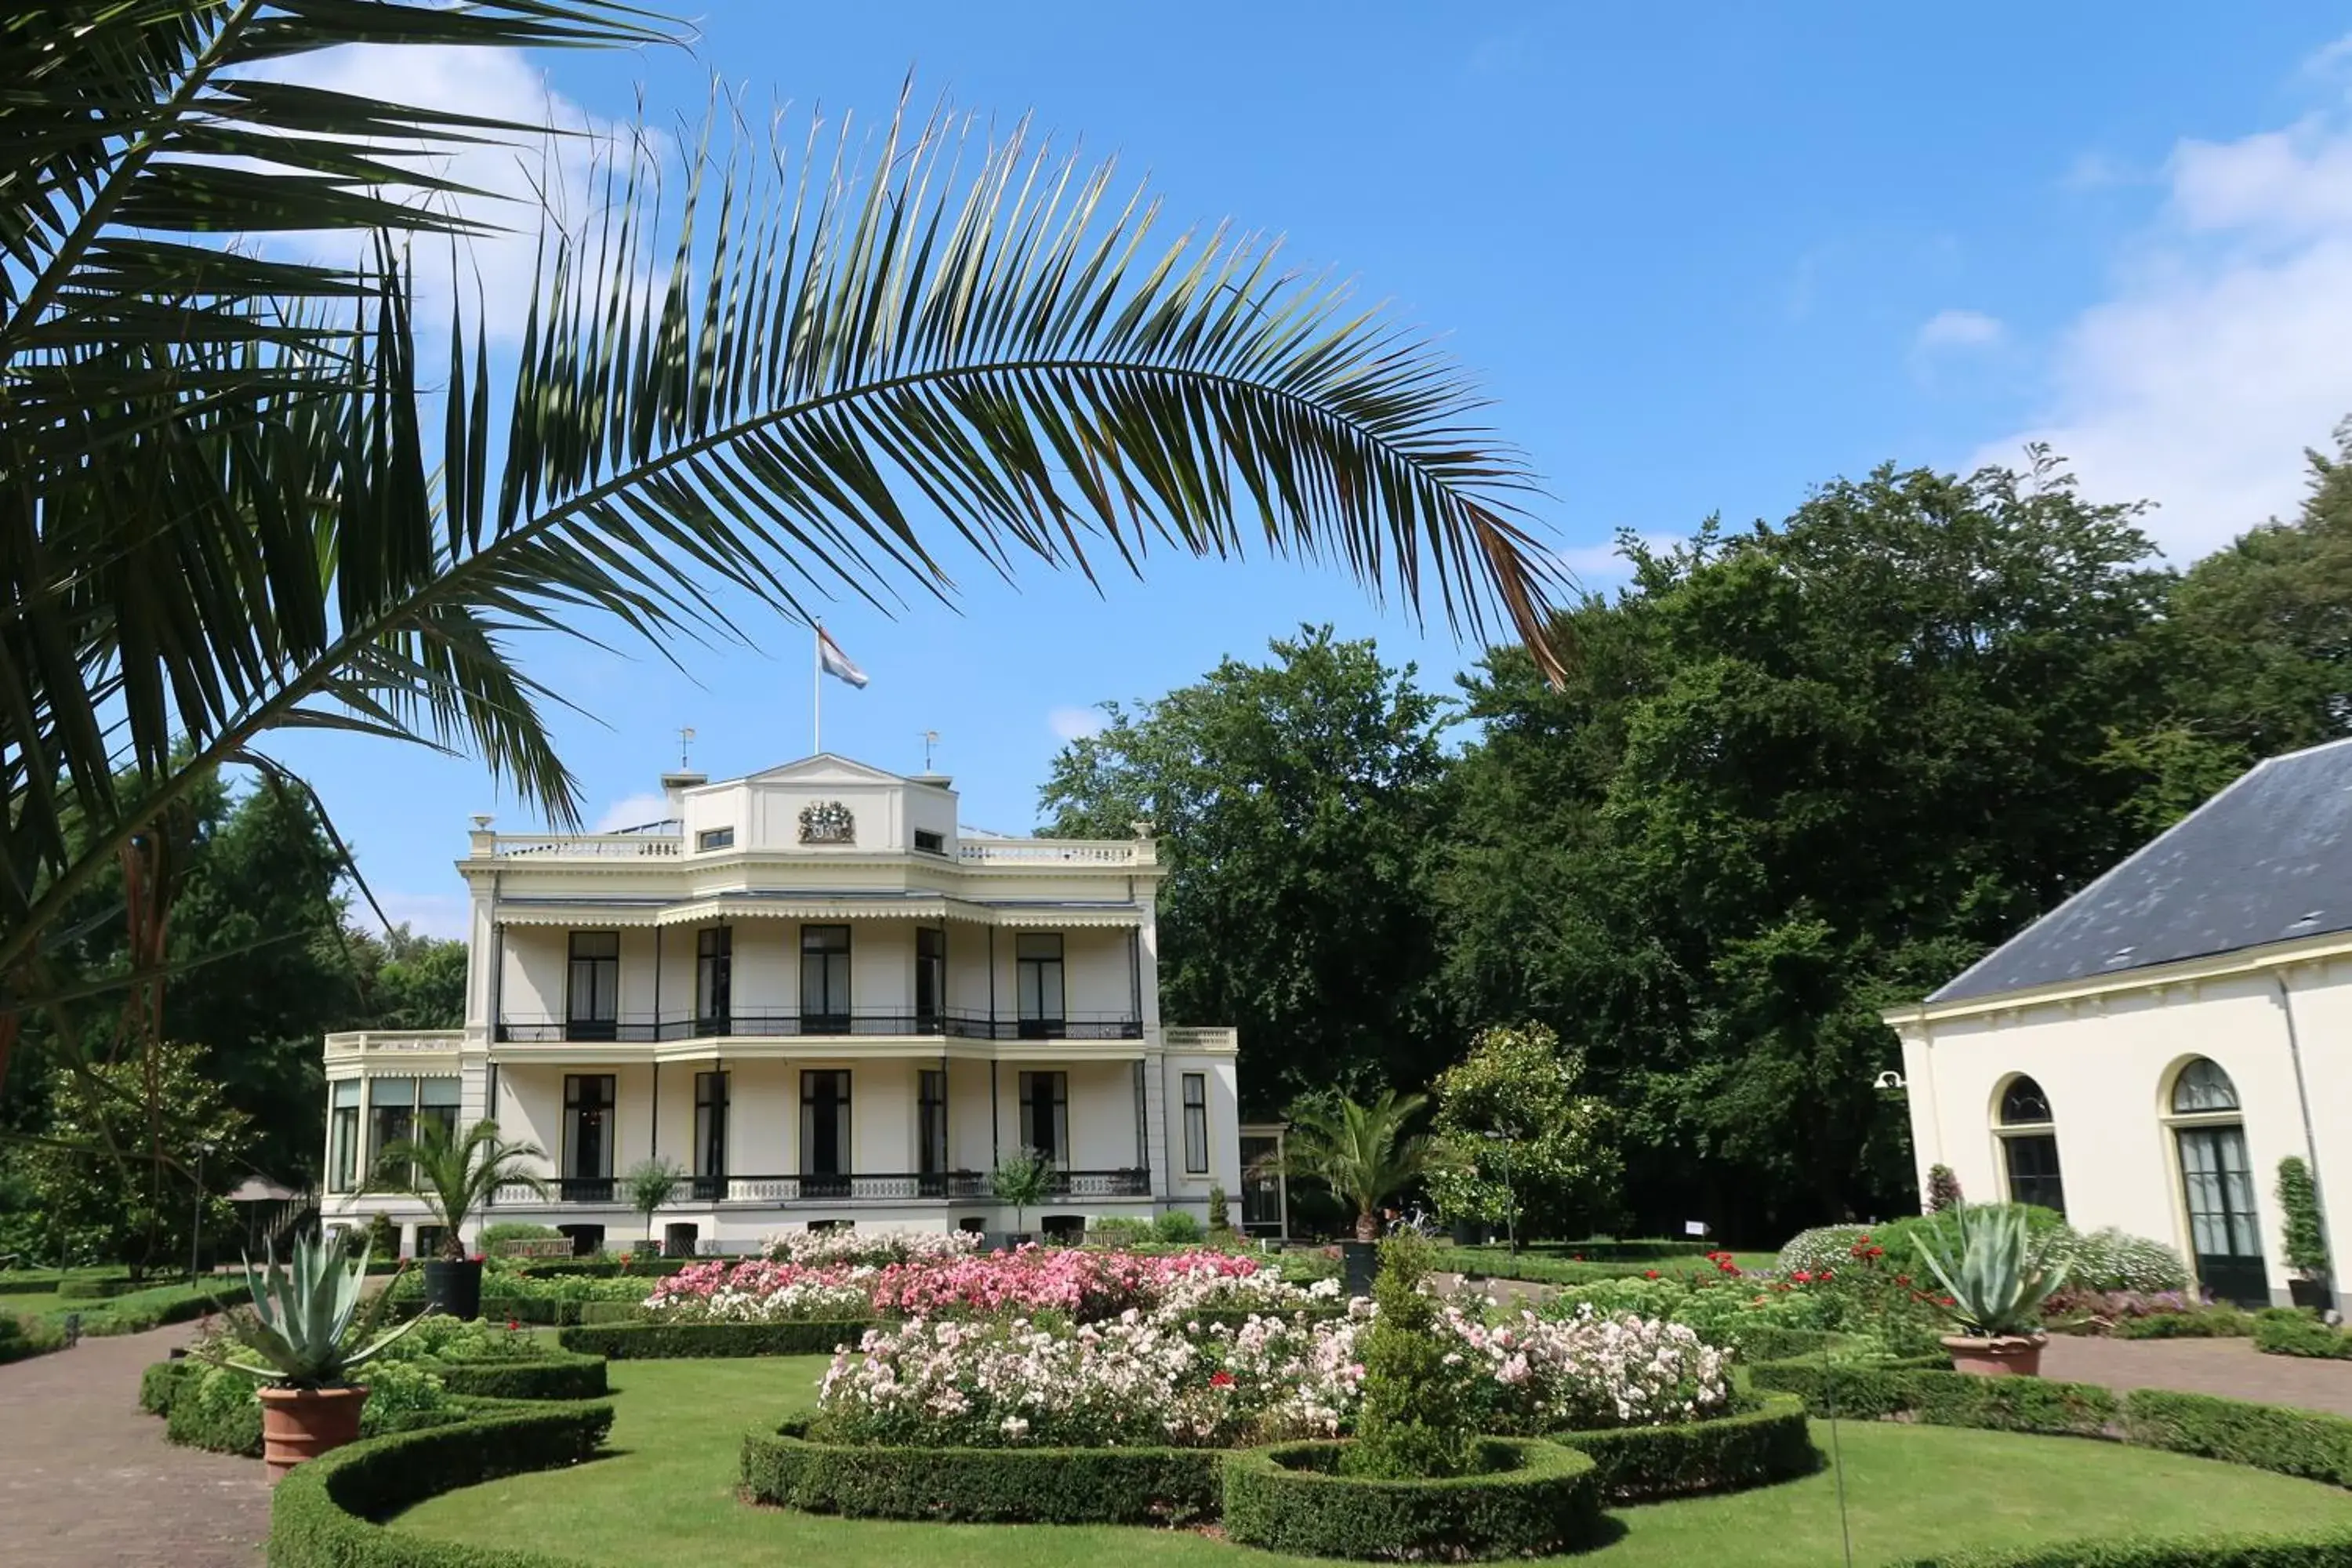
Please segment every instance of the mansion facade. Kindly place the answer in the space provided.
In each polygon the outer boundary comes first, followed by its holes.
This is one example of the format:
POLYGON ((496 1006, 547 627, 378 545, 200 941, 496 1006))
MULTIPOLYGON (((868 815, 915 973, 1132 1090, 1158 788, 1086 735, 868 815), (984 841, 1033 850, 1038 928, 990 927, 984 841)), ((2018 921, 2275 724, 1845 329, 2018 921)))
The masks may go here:
POLYGON ((948 778, 895 775, 827 753, 717 784, 691 773, 664 775, 667 819, 617 833, 508 836, 478 817, 459 869, 471 897, 466 1024, 454 1031, 336 1033, 323 1045, 329 1108, 322 1218, 331 1226, 388 1217, 411 1252, 433 1240, 421 1203, 362 1189, 381 1149, 434 1120, 453 1130, 485 1118, 543 1152, 544 1196, 520 1183, 499 1191, 479 1222, 528 1221, 562 1228, 581 1249, 645 1244, 626 1176, 648 1161, 677 1168, 677 1195, 656 1214, 653 1238, 677 1251, 742 1252, 777 1231, 844 1224, 1009 1233, 1017 1226, 990 1177, 1008 1154, 1033 1149, 1050 1168, 1047 1197, 1019 1217, 1027 1229, 1066 1234, 1092 1219, 1185 1211, 1205 1221, 1216 1188, 1236 1223, 1278 1229, 1282 1196, 1265 1168, 1280 1132, 1239 1125, 1234 1029, 1171 1025, 1160 1016, 1155 905, 1161 869, 1147 824, 1126 840, 1015 839, 963 833, 948 778))

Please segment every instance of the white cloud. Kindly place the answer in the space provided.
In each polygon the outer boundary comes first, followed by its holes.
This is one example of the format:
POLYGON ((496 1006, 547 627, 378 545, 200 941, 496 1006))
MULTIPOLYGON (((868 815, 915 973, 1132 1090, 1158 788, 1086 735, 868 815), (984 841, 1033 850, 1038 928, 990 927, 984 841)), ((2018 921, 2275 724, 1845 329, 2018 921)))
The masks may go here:
MULTIPOLYGON (((416 934, 445 938, 465 938, 468 933, 470 905, 467 897, 458 894, 411 893, 376 887, 373 889, 387 920, 395 924, 406 924, 416 934)), ((374 913, 362 897, 352 902, 352 919, 370 930, 379 929, 374 913)))
POLYGON ((1098 734, 1107 725, 1107 718, 1100 710, 1093 708, 1061 707, 1051 710, 1046 718, 1047 726, 1059 740, 1068 742, 1098 734))
POLYGON ((672 814, 667 799, 660 795, 641 794, 625 797, 609 805, 597 821, 594 831, 601 833, 615 832, 667 819, 672 814))
POLYGON ((1933 316, 1919 327, 1915 342, 1916 348, 1923 353, 1982 349, 2000 344, 2006 337, 2006 329, 2000 320, 1982 312, 1961 309, 1945 309, 1933 316))
POLYGON ((2031 426, 1984 447, 1977 460, 2017 464, 2025 443, 2041 440, 2069 460, 2090 495, 2102 500, 2153 500, 2159 507, 2141 522, 2177 562, 2194 560, 2269 517, 2293 513, 2305 488, 2305 447, 2320 444, 2352 407, 2352 117, 2336 114, 2225 142, 2181 142, 2166 165, 2167 199, 2157 222, 2120 255, 2112 296, 2083 311, 2060 335, 2051 354, 2047 412, 2031 426))
MULTIPOLYGON (((1629 580, 1633 570, 1614 537, 1608 542, 1568 548, 1554 552, 1553 560, 1586 588, 1601 584, 1629 580)), ((1673 533, 1641 534, 1641 542, 1652 552, 1663 553, 1684 542, 1684 535, 1673 533)))
MULTIPOLYGON (((570 134, 508 138, 412 164, 484 195, 436 200, 499 232, 455 242, 419 237, 412 252, 419 294, 418 325, 427 342, 447 320, 453 276, 471 316, 478 298, 483 321, 495 338, 519 338, 532 294, 543 205, 562 221, 577 224, 594 208, 602 170, 630 128, 594 117, 549 87, 542 74, 518 50, 361 45, 298 57, 275 74, 312 86, 560 130, 570 134)), ((280 247, 338 261, 347 259, 360 243, 347 235, 283 236, 280 247)))

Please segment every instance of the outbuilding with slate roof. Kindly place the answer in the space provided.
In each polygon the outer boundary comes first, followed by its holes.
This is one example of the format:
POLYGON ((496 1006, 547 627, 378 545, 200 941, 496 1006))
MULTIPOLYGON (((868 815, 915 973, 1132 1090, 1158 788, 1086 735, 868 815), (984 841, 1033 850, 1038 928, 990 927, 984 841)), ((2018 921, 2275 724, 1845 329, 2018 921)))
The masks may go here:
POLYGON ((2317 1174, 2331 1258, 2352 1240, 2324 1205, 2331 1175, 2352 1181, 2352 740, 2269 759, 1922 1002, 1885 1015, 1900 1036, 1921 1191, 1934 1164, 1949 1166, 1968 1198, 2035 1202, 2062 1209, 2079 1230, 2112 1226, 2176 1245, 2216 1297, 2259 1305, 2309 1294, 2283 1259, 2283 1221, 2274 1195, 2280 1160, 2301 1155, 2317 1174))

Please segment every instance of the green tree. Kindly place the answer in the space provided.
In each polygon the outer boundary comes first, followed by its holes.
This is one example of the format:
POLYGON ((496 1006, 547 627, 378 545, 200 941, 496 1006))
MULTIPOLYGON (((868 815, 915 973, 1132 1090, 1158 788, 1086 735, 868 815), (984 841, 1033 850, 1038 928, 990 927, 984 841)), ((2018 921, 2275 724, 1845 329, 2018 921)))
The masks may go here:
POLYGON ((1442 1215, 1511 1224, 1516 1236, 1530 1228, 1559 1234, 1582 1234, 1607 1226, 1613 1219, 1622 1169, 1609 1106, 1598 1098, 1580 1092, 1586 1067, 1582 1049, 1566 1046, 1548 1025, 1497 1026, 1481 1032, 1463 1060, 1446 1069, 1435 1082, 1429 1184, 1442 1215))
POLYGON ((1373 1295, 1378 1313, 1363 1344, 1363 1400, 1355 1439, 1342 1458, 1346 1473, 1383 1479, 1412 1479, 1469 1473, 1475 1458, 1476 1417, 1474 1382, 1478 1373, 1459 1352, 1457 1338, 1440 1330, 1437 1303, 1422 1288, 1429 1269, 1428 1242, 1418 1235, 1402 1235, 1382 1240, 1373 1295))
POLYGON ((1427 996, 1439 955, 1425 873, 1439 826, 1440 701, 1416 685, 1414 668, 1384 665, 1371 641, 1339 641, 1326 626, 1271 642, 1272 660, 1256 666, 1228 658, 1202 680, 1129 710, 1108 703, 1108 727, 1064 748, 1041 795, 1055 835, 1125 837, 1139 819, 1153 824, 1168 867, 1159 902, 1162 1013, 1178 1020, 1238 1026, 1244 1092, 1267 1110, 1298 1091, 1360 1080, 1420 1084, 1444 1061, 1427 996))
POLYGON ((359 956, 362 1006, 367 1026, 398 1030, 452 1029, 464 1026, 468 955, 465 941, 415 934, 405 922, 392 926, 381 938, 353 932, 359 956))
POLYGON ((675 1199, 683 1184, 683 1172, 676 1162, 667 1157, 642 1161, 627 1172, 622 1185, 632 1208, 641 1215, 649 1249, 652 1242, 654 1219, 658 1210, 675 1199))
POLYGON ((1357 1240, 1379 1239, 1381 1204, 1420 1178, 1428 1167, 1428 1140, 1406 1131, 1426 1105, 1425 1097, 1385 1091, 1369 1102, 1329 1098, 1306 1100, 1293 1108, 1284 1150, 1284 1169, 1288 1175, 1320 1184, 1352 1211, 1357 1240))
POLYGON ((393 1142, 381 1152, 367 1189, 415 1197, 424 1203, 440 1230, 439 1248, 444 1258, 457 1260, 467 1257, 463 1227, 505 1184, 524 1186, 544 1200, 549 1185, 530 1167, 547 1159, 543 1150, 532 1142, 504 1139, 496 1122, 484 1119, 454 1138, 438 1122, 427 1122, 417 1137, 393 1142))
POLYGON ((1659 552, 1629 543, 1633 582, 1615 600, 1588 598, 1564 616, 1556 638, 1580 655, 1559 690, 1507 649, 1465 685, 1484 735, 1456 767, 1446 864, 1434 885, 1449 939, 1444 982, 1457 1016, 1532 1016, 1585 1046, 1594 1091, 1621 1110, 1629 1190, 1648 1224, 1707 1216, 1722 1234, 1780 1234, 1817 1220, 1916 1208, 1902 1107, 1871 1085, 1897 1055, 1878 1009, 1931 990, 2142 841, 2132 809, 2151 778, 2116 761, 2117 738, 2149 737, 2179 720, 2158 626, 2171 587, 2127 508, 2089 504, 2046 460, 2029 475, 1990 469, 1966 478, 1891 468, 1825 486, 1785 521, 1732 534, 1711 523, 1685 547, 1659 552))
POLYGON ((184 1264, 199 1207, 194 1174, 201 1163, 205 1179, 201 1222, 208 1235, 231 1222, 230 1207, 222 1194, 238 1180, 253 1131, 250 1118, 231 1107, 203 1047, 167 1041, 152 1053, 55 1073, 49 1094, 50 1120, 42 1138, 26 1145, 19 1156, 45 1238, 44 1253, 68 1261, 100 1260, 122 1265, 133 1278, 184 1264))

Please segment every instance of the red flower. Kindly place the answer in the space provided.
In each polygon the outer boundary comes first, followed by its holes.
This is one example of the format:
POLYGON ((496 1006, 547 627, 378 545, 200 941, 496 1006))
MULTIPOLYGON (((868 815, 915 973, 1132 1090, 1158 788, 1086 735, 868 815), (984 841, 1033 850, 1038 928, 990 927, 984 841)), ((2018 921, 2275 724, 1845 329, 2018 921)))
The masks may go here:
POLYGON ((1809 1271, 1801 1270, 1797 1270, 1790 1275, 1791 1279, 1797 1282, 1809 1283, 1812 1281, 1812 1276, 1809 1271))
POLYGON ((510 1332, 519 1331, 520 1327, 519 1320, 511 1318, 508 1321, 507 1327, 510 1332))
POLYGON ((1579 1262, 1585 1261, 1585 1255, 1580 1252, 1572 1255, 1572 1259, 1579 1262))
POLYGON ((1645 1271, 1645 1278, 1651 1279, 1655 1279, 1659 1278, 1659 1272, 1654 1269, 1650 1269, 1645 1271))
POLYGON ((1212 1386, 1222 1388, 1234 1386, 1235 1380, 1230 1372, 1221 1370, 1213 1373, 1210 1381, 1212 1386))
POLYGON ((1957 1305, 1953 1297, 1946 1296, 1939 1299, 1939 1304, 1948 1308, 1957 1305))
POLYGON ((1898 1274, 1895 1278, 1895 1283, 1901 1286, 1909 1286, 1912 1282, 1908 1276, 1898 1274))
POLYGON ((1818 1277, 1818 1281, 1825 1283, 1832 1281, 1834 1278, 1833 1271, 1825 1269, 1818 1277))

